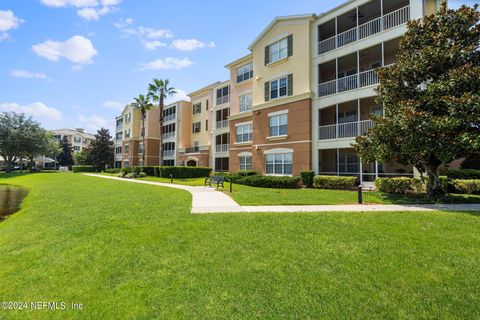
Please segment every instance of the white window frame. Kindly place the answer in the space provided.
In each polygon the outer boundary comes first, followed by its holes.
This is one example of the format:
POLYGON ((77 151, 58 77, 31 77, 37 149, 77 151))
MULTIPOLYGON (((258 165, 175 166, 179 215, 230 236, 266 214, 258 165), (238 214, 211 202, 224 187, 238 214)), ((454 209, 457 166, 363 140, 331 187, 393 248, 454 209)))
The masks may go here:
POLYGON ((197 103, 193 104, 193 112, 194 116, 196 114, 200 114, 201 112, 201 103, 197 103))
POLYGON ((252 154, 246 155, 239 154, 239 170, 242 171, 251 171, 253 167, 252 162, 252 154))
POLYGON ((269 89, 269 93, 270 99, 275 100, 273 99, 278 99, 289 96, 288 95, 288 75, 287 75, 269 81, 270 83, 269 89), (275 91, 275 97, 271 94, 275 91), (284 89, 284 94, 282 91, 283 87, 284 89), (275 85, 275 90, 274 88, 274 83, 275 85))
POLYGON ((265 171, 266 175, 275 176, 292 176, 293 172, 293 149, 275 149, 264 152, 265 162, 265 171), (269 170, 269 166, 271 166, 271 170, 269 170))
POLYGON ((239 143, 245 143, 252 142, 253 136, 253 125, 252 121, 247 123, 236 124, 236 142, 239 143), (244 140, 246 134, 248 140, 244 140), (240 140, 239 137, 243 137, 240 140))
POLYGON ((242 66, 237 69, 237 83, 240 83, 250 79, 253 78, 253 63, 249 63, 247 64, 242 66), (241 81, 240 79, 241 76, 241 81))
POLYGON ((280 112, 274 113, 269 114, 269 137, 279 137, 288 135, 288 110, 280 112), (285 128, 283 133, 283 128, 285 128), (275 130, 272 129, 277 129, 275 130))
POLYGON ((124 131, 125 139, 127 138, 130 138, 131 134, 131 130, 130 129, 127 129, 124 131))
POLYGON ((285 37, 269 45, 269 59, 268 61, 270 64, 288 57, 288 37, 285 37))
POLYGON ((252 95, 250 94, 244 94, 246 95, 242 95, 239 97, 240 113, 251 111, 252 103, 252 95))

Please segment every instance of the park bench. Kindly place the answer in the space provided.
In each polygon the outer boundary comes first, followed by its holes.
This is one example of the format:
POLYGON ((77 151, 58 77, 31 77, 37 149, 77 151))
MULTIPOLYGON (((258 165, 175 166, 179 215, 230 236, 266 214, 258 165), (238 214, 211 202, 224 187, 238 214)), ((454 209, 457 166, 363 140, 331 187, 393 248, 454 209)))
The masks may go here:
POLYGON ((227 179, 223 176, 211 176, 207 178, 206 177, 204 184, 204 186, 207 186, 207 184, 211 187, 212 187, 212 183, 215 184, 217 189, 221 186, 223 189, 224 187, 224 183, 226 180, 227 179))

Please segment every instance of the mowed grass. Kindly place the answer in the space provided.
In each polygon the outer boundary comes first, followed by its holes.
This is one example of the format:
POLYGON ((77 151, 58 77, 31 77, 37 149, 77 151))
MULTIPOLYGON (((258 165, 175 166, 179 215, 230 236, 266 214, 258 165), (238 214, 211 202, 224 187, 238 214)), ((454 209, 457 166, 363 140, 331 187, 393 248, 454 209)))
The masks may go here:
POLYGON ((315 319, 383 319, 387 318, 474 319, 480 317, 480 218, 479 214, 439 212, 409 213, 231 214, 190 215, 191 197, 187 192, 160 187, 114 181, 66 173, 62 174, 40 174, 11 177, 1 176, 0 182, 26 186, 30 191, 21 210, 0 224, 0 296, 2 301, 59 301, 81 303, 85 306, 83 311, 20 311, 0 310, 0 319, 172 319, 278 319, 282 318, 315 319))
MULTIPOLYGON (((218 189, 229 195, 239 204, 245 206, 280 205, 331 205, 354 204, 358 204, 358 191, 352 191, 315 189, 282 189, 258 188, 236 184, 233 185, 233 192, 229 193, 230 184, 225 181, 224 188, 218 189)), ((397 195, 375 192, 363 191, 363 204, 430 204, 434 202, 423 195, 397 195)), ((456 203, 480 203, 480 195, 450 195, 447 202, 456 203)), ((205 178, 199 178, 195 179, 173 179, 174 184, 193 186, 204 186, 205 178)), ((143 180, 156 182, 171 183, 171 179, 152 177, 138 179, 143 180)))

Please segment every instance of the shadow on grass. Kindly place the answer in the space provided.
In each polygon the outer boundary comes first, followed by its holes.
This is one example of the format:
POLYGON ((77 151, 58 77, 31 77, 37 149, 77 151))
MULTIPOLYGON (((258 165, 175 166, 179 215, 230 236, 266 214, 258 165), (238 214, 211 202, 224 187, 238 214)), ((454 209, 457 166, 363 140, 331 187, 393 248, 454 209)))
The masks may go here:
POLYGON ((18 177, 23 176, 30 174, 29 172, 25 171, 22 171, 18 172, 12 172, 8 173, 4 172, 0 172, 0 179, 9 179, 18 177))
POLYGON ((423 194, 418 195, 406 194, 392 194, 382 193, 378 195, 383 201, 387 203, 404 205, 413 204, 480 204, 480 195, 467 195, 451 194, 438 201, 429 198, 423 194))

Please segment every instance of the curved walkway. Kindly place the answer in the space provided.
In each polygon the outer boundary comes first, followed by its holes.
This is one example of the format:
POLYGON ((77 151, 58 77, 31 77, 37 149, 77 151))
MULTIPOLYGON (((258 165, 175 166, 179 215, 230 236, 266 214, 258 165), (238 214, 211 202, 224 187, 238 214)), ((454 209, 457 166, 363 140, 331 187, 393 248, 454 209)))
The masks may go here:
POLYGON ((192 208, 191 213, 198 214, 240 212, 246 213, 261 212, 281 213, 286 212, 369 212, 376 211, 387 212, 410 211, 459 211, 480 212, 480 204, 441 204, 419 205, 305 205, 287 206, 283 205, 279 206, 241 206, 227 195, 212 188, 206 187, 196 187, 140 180, 126 179, 117 177, 94 174, 83 174, 88 176, 120 181, 125 182, 153 185, 184 190, 192 193, 192 208))

